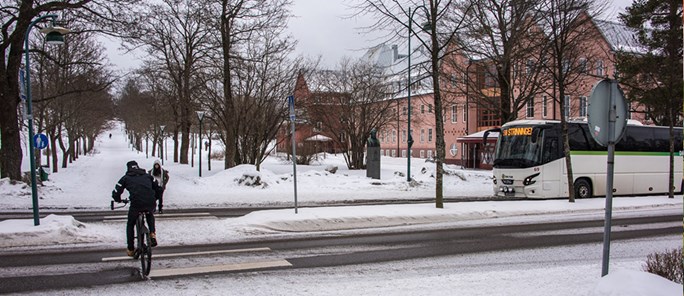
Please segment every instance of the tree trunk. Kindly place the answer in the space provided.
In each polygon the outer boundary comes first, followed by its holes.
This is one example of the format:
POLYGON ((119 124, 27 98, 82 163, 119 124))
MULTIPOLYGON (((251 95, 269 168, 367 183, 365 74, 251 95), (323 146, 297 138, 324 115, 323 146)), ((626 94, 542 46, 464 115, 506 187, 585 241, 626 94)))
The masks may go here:
POLYGON ((66 168, 69 155, 69 153, 64 144, 64 142, 61 136, 61 132, 57 137, 59 145, 62 152, 62 168, 66 168))
POLYGON ((58 164, 57 151, 56 147, 57 137, 54 132, 50 132, 49 134, 50 140, 50 145, 51 149, 50 149, 52 161, 51 166, 52 164, 52 172, 57 174, 58 170, 58 164))
POLYGON ((174 163, 178 163, 179 159, 178 151, 178 129, 175 129, 173 133, 173 149, 174 147, 173 156, 173 161, 174 163))
POLYGON ((563 86, 560 86, 559 89, 561 117, 561 132, 563 144, 563 149, 565 157, 566 163, 566 167, 568 187, 569 202, 573 203, 575 202, 574 189, 574 181, 571 158, 568 133, 568 125, 565 114, 565 100, 564 98, 565 94, 565 90, 563 86))
MULTIPOLYGON (((1 79, 3 81, 0 85, 0 100, 4 103, 0 103, 0 129, 1 133, 0 138, 0 169, 0 178, 8 177, 12 180, 22 180, 21 171, 22 154, 20 142, 20 132, 17 115, 18 97, 18 92, 9 87, 5 79, 1 79), (4 96, 12 96, 12 98, 8 98, 4 96)), ((7 78, 7 75, 0 75, 0 77, 7 78)))

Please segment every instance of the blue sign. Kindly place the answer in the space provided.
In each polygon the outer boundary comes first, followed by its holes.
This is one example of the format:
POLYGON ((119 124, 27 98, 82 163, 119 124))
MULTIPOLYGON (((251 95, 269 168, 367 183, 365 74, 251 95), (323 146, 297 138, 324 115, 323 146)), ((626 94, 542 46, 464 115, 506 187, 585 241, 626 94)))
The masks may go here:
POLYGON ((290 120, 293 121, 294 121, 295 117, 294 100, 294 96, 289 96, 287 97, 288 101, 289 111, 290 120))
POLYGON ((34 147, 38 149, 43 149, 47 147, 48 145, 48 139, 46 135, 44 134, 36 134, 33 139, 34 141, 34 147))

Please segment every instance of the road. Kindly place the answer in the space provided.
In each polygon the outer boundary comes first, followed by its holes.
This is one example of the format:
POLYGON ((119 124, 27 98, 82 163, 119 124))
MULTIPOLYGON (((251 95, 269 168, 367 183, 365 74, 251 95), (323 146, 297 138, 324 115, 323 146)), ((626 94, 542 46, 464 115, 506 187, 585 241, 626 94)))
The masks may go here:
MULTIPOLYGON (((223 274, 250 271, 315 268, 391 261, 488 252, 504 252, 517 250, 602 242, 603 220, 587 220, 580 221, 446 229, 365 234, 361 235, 344 235, 298 238, 283 240, 265 240, 226 244, 161 247, 155 249, 151 279, 160 280, 214 273, 223 274)), ((140 281, 137 261, 121 257, 121 249, 101 250, 54 251, 31 254, 0 255, 0 266, 4 271, 0 277, 0 293, 34 291, 51 289, 90 286, 140 281)), ((618 219, 613 220, 612 240, 621 240, 682 234, 681 215, 658 216, 618 219)))

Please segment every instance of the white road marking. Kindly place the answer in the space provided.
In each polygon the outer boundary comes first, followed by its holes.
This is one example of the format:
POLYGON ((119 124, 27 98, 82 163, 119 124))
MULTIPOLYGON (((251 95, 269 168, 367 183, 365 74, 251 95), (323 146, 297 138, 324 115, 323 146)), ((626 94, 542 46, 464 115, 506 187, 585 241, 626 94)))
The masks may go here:
POLYGON ((183 275, 202 274, 219 272, 234 271, 280 267, 289 267, 293 265, 286 260, 275 260, 277 261, 255 262, 232 264, 205 266, 182 268, 160 269, 152 269, 149 275, 150 278, 158 278, 183 275))
MULTIPOLYGON (((170 213, 160 214, 156 213, 155 215, 155 219, 164 218, 185 217, 202 217, 200 216, 215 217, 210 214, 211 213, 205 212, 201 212, 197 213, 170 213)), ((119 219, 125 220, 127 219, 127 215, 118 215, 116 216, 105 216, 104 215, 103 220, 121 220, 119 219)))
MULTIPOLYGON (((259 248, 234 249, 226 250, 207 251, 199 252, 187 252, 181 253, 159 254, 153 254, 152 257, 153 259, 158 258, 182 257, 185 256, 210 255, 223 254, 230 253, 251 252, 255 252, 270 251, 271 249, 267 247, 263 247, 259 248)), ((118 261, 131 260, 133 257, 124 256, 119 257, 106 257, 102 258, 102 262, 114 261, 118 261)))

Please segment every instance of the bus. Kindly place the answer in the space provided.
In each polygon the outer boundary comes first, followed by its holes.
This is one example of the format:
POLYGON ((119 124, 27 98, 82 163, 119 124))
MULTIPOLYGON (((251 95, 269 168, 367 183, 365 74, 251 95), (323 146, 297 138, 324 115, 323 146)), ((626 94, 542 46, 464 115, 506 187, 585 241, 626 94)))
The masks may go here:
MULTIPOLYGON (((495 196, 522 199, 530 199, 568 197, 568 180, 562 142, 560 121, 540 120, 521 120, 506 123, 501 128, 485 132, 485 140, 489 133, 497 130, 498 134, 493 164, 493 187, 495 196)), ((669 127, 636 125, 630 121, 625 128, 625 132, 615 147, 614 178, 614 195, 648 195, 668 193, 669 179, 669 127)), ((575 198, 587 198, 606 195, 607 148, 598 144, 590 134, 587 122, 571 121, 567 123, 575 193, 575 198)), ((675 192, 681 192, 684 185, 682 179, 683 157, 682 139, 683 129, 678 126, 675 130, 674 174, 675 192)))

